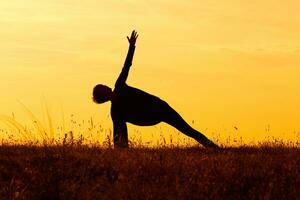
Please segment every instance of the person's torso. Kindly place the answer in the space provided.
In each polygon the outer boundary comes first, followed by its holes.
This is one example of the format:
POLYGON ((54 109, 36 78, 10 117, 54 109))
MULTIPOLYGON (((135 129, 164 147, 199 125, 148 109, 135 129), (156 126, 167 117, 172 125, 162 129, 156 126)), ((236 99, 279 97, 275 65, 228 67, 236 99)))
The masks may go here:
POLYGON ((114 99, 112 100, 111 111, 111 115, 113 120, 120 120, 138 125, 153 125, 158 123, 161 121, 163 112, 167 103, 159 98, 136 88, 127 85, 123 85, 114 89, 114 99))

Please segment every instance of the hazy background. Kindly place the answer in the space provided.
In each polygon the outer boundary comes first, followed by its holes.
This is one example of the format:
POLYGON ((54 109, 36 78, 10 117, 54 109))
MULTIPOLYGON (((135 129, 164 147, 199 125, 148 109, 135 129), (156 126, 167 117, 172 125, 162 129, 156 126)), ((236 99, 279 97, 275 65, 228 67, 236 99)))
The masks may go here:
MULTIPOLYGON (((96 106, 90 98, 94 84, 101 83, 113 86, 123 64, 127 51, 128 44, 126 38, 134 28, 139 34, 134 62, 127 83, 158 96, 168 102, 190 123, 194 122, 194 127, 206 133, 209 138, 219 134, 223 137, 242 137, 246 140, 261 140, 268 136, 294 140, 299 137, 300 125, 299 121, 300 111, 300 17, 299 13, 300 5, 299 1, 249 0, 242 1, 232 0, 225 1, 217 0, 208 1, 158 0, 149 1, 127 0, 120 1, 114 0, 12 0, 0 2, 0 114, 13 115, 20 121, 26 121, 26 115, 18 102, 22 102, 38 116, 42 115, 41 104, 46 101, 57 124, 64 117, 66 121, 72 113, 79 119, 87 119, 91 117, 107 129, 111 128, 109 113, 110 104, 96 106)), ((175 131, 162 125, 145 128, 130 125, 130 134, 142 133, 161 134, 161 129, 175 131)))

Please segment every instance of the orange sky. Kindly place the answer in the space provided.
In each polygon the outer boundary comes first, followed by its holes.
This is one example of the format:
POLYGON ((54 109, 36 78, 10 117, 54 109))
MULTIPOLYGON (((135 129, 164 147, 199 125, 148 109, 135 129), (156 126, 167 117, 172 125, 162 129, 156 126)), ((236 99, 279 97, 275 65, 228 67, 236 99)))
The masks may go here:
MULTIPOLYGON (((0 2, 0 89, 2 95, 0 99, 0 114, 11 115, 12 111, 21 121, 27 117, 18 101, 26 105, 40 117, 42 102, 46 99, 55 120, 59 121, 63 111, 67 117, 72 113, 82 120, 92 117, 108 129, 112 126, 109 117, 109 105, 95 105, 91 100, 92 87, 99 82, 112 86, 121 69, 127 50, 126 36, 135 28, 139 33, 135 57, 128 83, 160 97, 168 102, 189 122, 195 121, 194 126, 210 137, 219 134, 223 137, 241 137, 259 141, 267 136, 293 140, 299 139, 300 93, 300 2, 289 0, 284 2, 267 0, 263 1, 253 0, 243 1, 229 0, 225 2, 220 0, 208 1, 157 0, 151 1, 126 0, 122 1, 109 0, 88 0, 84 1, 66 0, 12 0, 0 2)), ((160 128, 166 126, 159 126, 145 128, 130 126, 130 133, 149 132, 159 135, 160 128)))

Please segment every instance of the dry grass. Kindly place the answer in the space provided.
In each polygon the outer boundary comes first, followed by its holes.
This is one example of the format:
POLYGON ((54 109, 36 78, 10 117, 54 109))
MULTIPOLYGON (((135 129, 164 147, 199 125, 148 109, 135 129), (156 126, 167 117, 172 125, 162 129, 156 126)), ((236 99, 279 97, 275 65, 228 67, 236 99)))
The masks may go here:
POLYGON ((273 142, 246 147, 241 139, 240 147, 227 147, 219 151, 215 151, 196 147, 182 146, 183 143, 167 143, 165 138, 160 138, 155 148, 145 147, 140 140, 132 138, 130 144, 132 148, 124 150, 112 150, 112 134, 110 130, 105 131, 99 123, 95 123, 93 119, 78 121, 71 114, 70 125, 54 125, 52 117, 46 105, 45 108, 45 123, 37 117, 27 108, 23 106, 32 123, 30 127, 19 122, 14 116, 0 116, 0 121, 6 125, 9 129, 0 129, 0 199, 140 199, 293 199, 297 199, 300 195, 300 153, 299 142, 287 142, 275 139, 267 140, 273 142))
POLYGON ((295 147, 269 146, 226 148, 221 151, 206 150, 198 147, 186 148, 133 148, 126 150, 115 150, 107 148, 89 147, 83 145, 47 146, 40 147, 30 146, 13 146, 1 145, 0 150, 0 199, 297 199, 300 195, 300 149, 295 147))

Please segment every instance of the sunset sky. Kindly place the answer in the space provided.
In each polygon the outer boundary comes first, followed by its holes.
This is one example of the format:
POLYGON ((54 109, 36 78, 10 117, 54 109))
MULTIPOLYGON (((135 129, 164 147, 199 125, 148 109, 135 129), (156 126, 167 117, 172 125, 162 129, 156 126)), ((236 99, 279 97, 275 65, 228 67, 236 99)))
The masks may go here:
MULTIPOLYGON (((59 121, 63 112, 67 116, 74 114, 80 119, 86 119, 92 117, 107 129, 112 126, 109 116, 110 103, 103 105, 95 105, 91 99, 93 86, 100 83, 113 87, 114 83, 120 72, 127 52, 128 44, 126 37, 134 28, 139 34, 135 56, 128 80, 128 84, 146 91, 165 100, 174 108, 190 123, 209 137, 217 133, 223 136, 242 137, 249 140, 261 140, 268 136, 294 140, 299 140, 300 124, 300 2, 291 0, 282 1, 266 0, 246 0, 242 1, 232 0, 223 1, 219 0, 206 1, 198 0, 185 1, 181 0, 154 0, 150 1, 130 0, 119 1, 115 0, 11 0, 0 2, 0 114, 9 115, 14 113, 19 120, 25 120, 26 116, 19 102, 24 104, 40 117, 42 111, 41 104, 46 101, 55 120, 59 121)), ((146 128, 129 125, 129 134, 139 132, 149 132, 159 135, 161 127, 174 130, 164 125, 146 128)))

